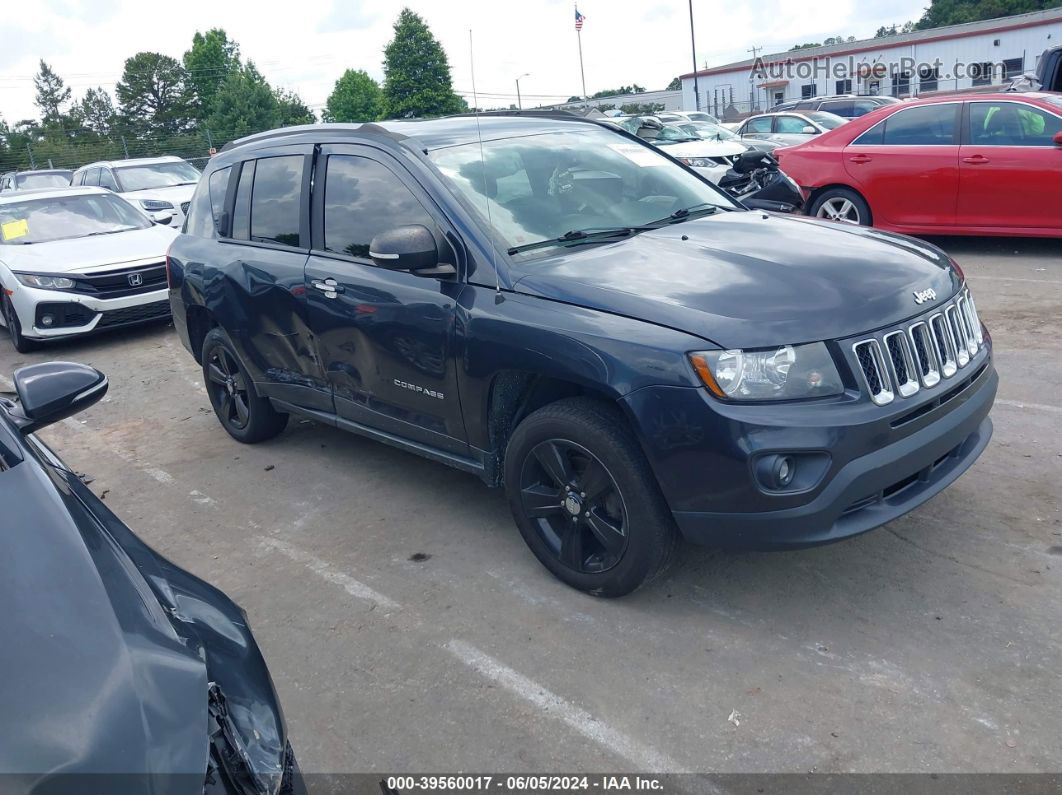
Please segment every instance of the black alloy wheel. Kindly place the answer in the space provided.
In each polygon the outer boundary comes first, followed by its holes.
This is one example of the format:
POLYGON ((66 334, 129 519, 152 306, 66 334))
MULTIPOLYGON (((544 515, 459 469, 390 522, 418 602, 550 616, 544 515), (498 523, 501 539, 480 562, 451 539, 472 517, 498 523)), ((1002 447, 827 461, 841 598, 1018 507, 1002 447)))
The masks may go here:
POLYGON ((288 414, 277 411, 268 399, 258 395, 253 381, 244 368, 230 340, 221 329, 215 328, 206 335, 201 353, 204 381, 211 403, 218 418, 225 430, 236 440, 245 443, 255 443, 274 437, 284 429, 288 420, 288 414))
POLYGON ((246 378, 231 353, 221 346, 217 346, 212 351, 207 363, 210 388, 222 422, 233 429, 240 430, 246 428, 250 418, 249 396, 246 378))
POLYGON ((9 297, 4 295, 2 299, 5 324, 12 344, 16 351, 20 353, 27 353, 32 351, 36 347, 33 342, 26 338, 22 333, 21 325, 14 307, 9 297))
POLYGON ((537 444, 525 460, 520 479, 520 501, 526 516, 537 531, 546 547, 562 565, 578 573, 587 574, 608 571, 619 562, 627 548, 629 519, 623 499, 615 480, 603 463, 587 449, 567 439, 551 439, 537 444))

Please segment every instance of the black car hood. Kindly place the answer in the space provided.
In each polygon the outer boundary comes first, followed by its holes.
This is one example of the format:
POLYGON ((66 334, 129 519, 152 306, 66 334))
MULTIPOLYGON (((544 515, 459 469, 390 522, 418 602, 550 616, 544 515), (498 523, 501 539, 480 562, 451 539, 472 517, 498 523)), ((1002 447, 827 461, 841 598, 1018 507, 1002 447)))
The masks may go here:
POLYGON ((0 683, 0 774, 24 779, 26 791, 67 792, 94 791, 203 795, 205 780, 238 780, 224 792, 278 792, 288 761, 285 726, 272 682, 242 610, 220 591, 171 563, 146 545, 37 439, 19 437, 0 410, 0 465, 0 526, 0 683), (81 777, 112 774, 102 781, 81 777))
POLYGON ((750 348, 843 338, 889 325, 924 312, 954 295, 962 282, 945 253, 922 241, 863 227, 752 211, 737 211, 717 214, 648 232, 611 244, 565 250, 564 254, 518 265, 516 291, 642 319, 700 336, 726 348, 750 348), (916 305, 914 291, 934 290, 937 299, 916 305))
POLYGON ((197 774, 200 790, 208 759, 207 671, 203 659, 177 635, 150 590, 125 555, 104 532, 66 511, 45 471, 26 461, 0 474, 0 502, 6 515, 0 529, 0 560, 6 561, 0 587, 4 652, 0 656, 0 717, 4 739, 0 746, 0 772, 32 775, 165 772, 153 781, 155 793, 188 792, 186 779, 171 773, 197 774))

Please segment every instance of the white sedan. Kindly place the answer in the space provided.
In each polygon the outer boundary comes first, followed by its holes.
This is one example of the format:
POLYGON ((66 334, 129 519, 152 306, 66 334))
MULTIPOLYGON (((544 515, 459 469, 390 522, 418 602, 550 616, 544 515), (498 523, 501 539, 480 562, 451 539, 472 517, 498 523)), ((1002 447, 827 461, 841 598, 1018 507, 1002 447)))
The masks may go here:
POLYGON ((169 317, 169 308, 165 256, 177 230, 153 222, 147 215, 117 195, 100 188, 69 188, 9 194, 0 198, 0 316, 17 351, 30 351, 37 341, 52 340, 169 317))

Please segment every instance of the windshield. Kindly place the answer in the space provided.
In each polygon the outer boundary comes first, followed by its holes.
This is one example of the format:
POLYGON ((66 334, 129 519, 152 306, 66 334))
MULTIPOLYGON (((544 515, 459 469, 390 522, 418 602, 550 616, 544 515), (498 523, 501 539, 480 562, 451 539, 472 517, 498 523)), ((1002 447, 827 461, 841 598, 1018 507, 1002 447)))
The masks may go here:
POLYGON ((658 132, 653 140, 660 142, 678 142, 696 140, 698 136, 691 130, 687 130, 677 125, 665 125, 658 132))
POLYGON ((803 114, 821 126, 828 130, 834 129, 848 122, 848 120, 832 113, 821 111, 816 111, 803 114))
POLYGON ((56 173, 48 173, 32 174, 32 173, 17 175, 15 179, 17 189, 32 189, 62 187, 68 187, 70 184, 70 180, 72 172, 62 172, 56 173))
POLYGON ((25 200, 0 204, 0 245, 22 245, 47 242, 150 227, 151 223, 145 216, 120 197, 104 194, 84 194, 25 200))
POLYGON ((116 172, 122 191, 135 191, 154 188, 196 184, 201 173, 187 162, 179 161, 132 166, 116 167, 116 172))
POLYGON ((688 125, 683 126, 691 128, 700 139, 723 141, 740 140, 740 136, 718 124, 706 122, 692 122, 688 125))
POLYGON ((452 190, 474 207, 485 224, 488 220, 507 249, 561 237, 574 230, 640 226, 655 222, 677 211, 702 204, 733 210, 736 204, 707 183, 653 149, 608 130, 587 125, 583 129, 482 142, 483 161, 478 142, 435 150, 429 155, 452 190))

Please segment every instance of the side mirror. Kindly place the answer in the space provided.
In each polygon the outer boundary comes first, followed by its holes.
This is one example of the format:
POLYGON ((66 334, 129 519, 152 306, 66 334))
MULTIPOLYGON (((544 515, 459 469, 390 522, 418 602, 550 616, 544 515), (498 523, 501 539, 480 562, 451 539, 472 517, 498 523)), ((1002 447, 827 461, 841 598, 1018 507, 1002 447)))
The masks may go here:
POLYGON ((742 174, 751 172, 759 168, 777 168, 778 164, 776 159, 766 152, 754 149, 743 153, 738 156, 734 162, 733 169, 738 173, 742 174))
POLYGON ((369 254, 375 265, 388 270, 407 271, 415 275, 426 276, 451 275, 456 272, 452 265, 440 263, 440 255, 436 238, 427 227, 417 224, 396 227, 376 235, 370 243, 369 254))
POLYGON ((154 223, 160 225, 170 225, 174 217, 174 213, 171 211, 158 211, 156 212, 149 212, 149 215, 154 223))
POLYGON ((802 128, 801 133, 811 135, 817 134, 817 129, 811 125, 807 125, 802 128))
POLYGON ((108 387, 108 380, 101 372, 87 365, 68 362, 48 362, 20 368, 14 372, 13 379, 19 403, 12 415, 22 433, 32 433, 48 425, 62 420, 92 405, 106 394, 108 387))
POLYGON ((1062 147, 1062 131, 1055 133, 1053 141, 1056 146, 1062 147))

